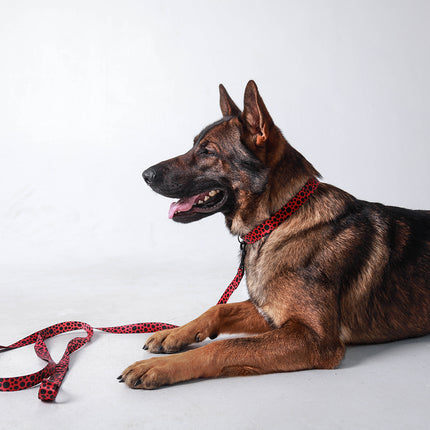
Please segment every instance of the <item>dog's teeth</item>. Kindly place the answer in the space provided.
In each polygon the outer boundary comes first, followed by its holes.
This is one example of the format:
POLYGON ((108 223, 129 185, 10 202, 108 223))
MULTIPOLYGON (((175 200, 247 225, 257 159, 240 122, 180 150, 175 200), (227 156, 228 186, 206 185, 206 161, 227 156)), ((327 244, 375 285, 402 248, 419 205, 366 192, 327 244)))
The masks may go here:
POLYGON ((203 204, 204 203, 201 199, 200 201, 199 199, 198 204, 203 204))
POLYGON ((218 194, 220 191, 221 190, 216 190, 216 194, 218 194))
POLYGON ((204 201, 206 201, 210 199, 210 198, 207 194, 204 199, 204 201))
POLYGON ((217 193, 217 191, 213 190, 209 192, 209 196, 212 197, 216 195, 217 193))

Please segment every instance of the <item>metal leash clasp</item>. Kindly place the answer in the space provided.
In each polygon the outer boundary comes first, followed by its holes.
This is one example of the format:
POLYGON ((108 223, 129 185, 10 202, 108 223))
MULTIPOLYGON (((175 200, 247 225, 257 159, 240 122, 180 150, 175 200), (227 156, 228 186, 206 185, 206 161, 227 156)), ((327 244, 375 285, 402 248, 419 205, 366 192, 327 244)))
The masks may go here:
POLYGON ((247 243, 239 236, 238 235, 238 240, 240 244, 241 257, 240 266, 239 266, 244 272, 244 266, 246 254, 246 247, 247 243))

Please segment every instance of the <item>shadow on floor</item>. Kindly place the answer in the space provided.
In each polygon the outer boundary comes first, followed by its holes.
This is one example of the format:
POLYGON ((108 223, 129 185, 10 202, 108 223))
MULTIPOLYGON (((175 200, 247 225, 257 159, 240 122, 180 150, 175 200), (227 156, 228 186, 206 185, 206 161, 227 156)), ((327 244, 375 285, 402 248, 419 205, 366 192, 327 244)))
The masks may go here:
POLYGON ((347 346, 346 353, 344 358, 339 367, 340 369, 344 369, 356 366, 363 363, 368 359, 372 359, 376 356, 385 355, 391 355, 406 349, 410 349, 413 347, 417 347, 421 345, 430 344, 430 335, 425 336, 380 344, 362 345, 357 345, 347 346))

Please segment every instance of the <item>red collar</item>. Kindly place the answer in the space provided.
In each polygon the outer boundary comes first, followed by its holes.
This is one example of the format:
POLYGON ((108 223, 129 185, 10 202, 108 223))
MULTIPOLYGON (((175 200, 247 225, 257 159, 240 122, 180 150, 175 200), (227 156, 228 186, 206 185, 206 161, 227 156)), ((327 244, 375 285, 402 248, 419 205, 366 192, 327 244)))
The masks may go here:
POLYGON ((277 212, 268 219, 256 227, 250 232, 242 237, 241 238, 242 241, 248 244, 252 244, 265 237, 268 235, 287 219, 303 205, 316 190, 318 188, 319 182, 316 178, 312 178, 302 188, 290 201, 277 212))
POLYGON ((316 190, 319 184, 319 180, 312 178, 302 188, 288 203, 264 222, 260 224, 247 234, 239 238, 241 253, 241 261, 236 275, 219 300, 217 304, 225 304, 240 283, 245 273, 245 268, 244 266, 246 254, 246 245, 254 243, 267 236, 302 206, 316 190))

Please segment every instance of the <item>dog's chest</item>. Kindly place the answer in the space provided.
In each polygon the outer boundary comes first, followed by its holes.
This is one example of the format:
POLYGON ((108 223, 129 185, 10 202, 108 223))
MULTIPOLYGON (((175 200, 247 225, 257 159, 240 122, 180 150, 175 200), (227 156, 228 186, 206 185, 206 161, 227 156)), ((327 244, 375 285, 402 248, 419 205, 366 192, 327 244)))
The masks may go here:
MULTIPOLYGON (((291 253, 289 246, 284 244, 280 253, 277 249, 278 240, 274 241, 272 240, 247 246, 247 253, 245 261, 246 282, 250 299, 267 322, 274 327, 278 327, 285 323, 287 317, 294 310, 295 304, 295 296, 297 292, 297 277, 290 268, 287 262, 291 253)), ((276 235, 272 234, 270 239, 276 239, 276 235)))
POLYGON ((268 279, 267 266, 268 266, 265 255, 261 251, 262 245, 258 244, 252 246, 248 246, 245 262, 246 278, 247 287, 250 299, 259 309, 266 303, 267 297, 267 277, 268 279))

